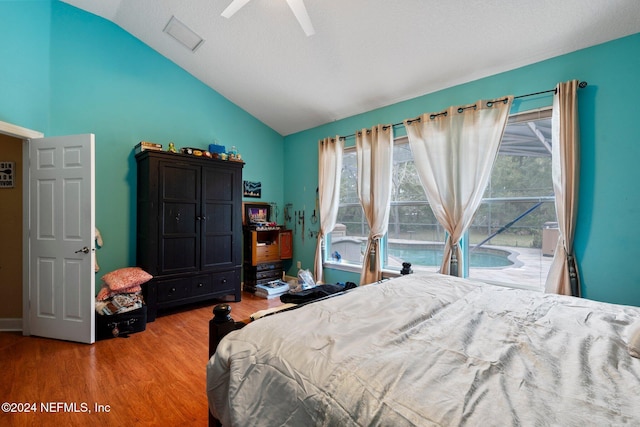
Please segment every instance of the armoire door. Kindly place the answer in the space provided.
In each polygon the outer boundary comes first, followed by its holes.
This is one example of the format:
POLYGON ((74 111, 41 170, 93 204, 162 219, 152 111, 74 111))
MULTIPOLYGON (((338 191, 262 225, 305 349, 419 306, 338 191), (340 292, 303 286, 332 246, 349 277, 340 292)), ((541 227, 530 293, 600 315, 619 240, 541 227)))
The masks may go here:
POLYGON ((160 162, 159 169, 160 218, 159 225, 159 269, 161 274, 167 274, 188 272, 200 270, 201 244, 200 234, 201 230, 201 168, 184 163, 176 163, 160 162))
POLYGON ((203 183, 202 188, 203 200, 202 225, 203 229, 202 238, 202 270, 219 270, 231 268, 240 265, 239 250, 241 243, 241 205, 240 174, 232 168, 205 168, 203 170, 203 183))

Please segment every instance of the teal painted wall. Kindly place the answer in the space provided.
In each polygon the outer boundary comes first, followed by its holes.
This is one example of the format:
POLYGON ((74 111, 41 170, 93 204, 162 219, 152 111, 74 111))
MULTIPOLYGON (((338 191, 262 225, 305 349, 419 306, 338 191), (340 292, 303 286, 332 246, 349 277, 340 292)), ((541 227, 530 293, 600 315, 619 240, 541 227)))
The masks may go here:
POLYGON ((51 4, 47 1, 14 1, 0 0, 0 120, 19 125, 26 128, 43 131, 49 126, 49 109, 50 87, 49 78, 50 70, 49 59, 50 55, 49 40, 51 29, 51 4))
POLYGON ((41 0, 37 1, 0 1, 0 52, 3 58, 0 70, 0 120, 42 132, 47 136, 94 133, 96 141, 96 223, 104 239, 104 247, 96 252, 101 269, 97 278, 114 269, 135 264, 136 167, 132 149, 141 139, 162 143, 166 147, 170 140, 178 146, 205 147, 215 139, 227 147, 235 145, 245 160, 243 175, 245 180, 262 182, 262 198, 249 200, 282 203, 284 169, 282 136, 111 22, 58 1, 41 0))
MULTIPOLYGON (((294 210, 304 210, 307 217, 304 242, 299 227, 294 239, 294 258, 288 274, 296 274, 295 261, 301 260, 303 268, 312 268, 316 241, 307 234, 318 227, 308 221, 314 208, 317 183, 317 140, 328 136, 352 134, 355 130, 381 123, 395 123, 422 113, 510 93, 516 95, 553 88, 557 82, 576 78, 590 82, 579 94, 582 146, 582 163, 579 220, 575 243, 585 298, 640 306, 640 273, 627 267, 640 253, 637 244, 640 232, 635 225, 640 203, 636 182, 640 182, 640 168, 636 167, 640 146, 634 124, 640 88, 636 75, 640 65, 640 34, 614 41, 341 120, 284 138, 112 23, 60 2, 45 0, 0 1, 0 120, 55 136, 90 132, 96 135, 97 224, 105 240, 105 246, 97 252, 103 272, 135 263, 135 166, 131 149, 141 139, 192 146, 205 146, 215 138, 227 146, 236 145, 246 161, 244 179, 263 183, 263 198, 249 200, 292 204, 294 210)), ((551 104, 551 97, 531 97, 514 103, 514 112, 551 104)), ((353 281, 357 275, 329 270, 328 281, 353 281)))
MULTIPOLYGON (((640 180, 640 139, 636 124, 640 91, 640 33, 631 36, 423 96, 284 137, 286 173, 297 178, 285 180, 285 201, 293 204, 295 209, 305 208, 307 215, 313 207, 317 181, 317 141, 328 136, 353 134, 357 129, 368 128, 379 123, 397 123, 425 112, 437 112, 451 105, 467 104, 477 100, 497 97, 507 94, 520 95, 554 88, 558 82, 578 79, 589 82, 588 87, 579 91, 579 111, 581 142, 581 174, 579 210, 575 244, 581 275, 583 296, 602 301, 640 306, 640 271, 631 268, 634 261, 640 257, 640 228, 636 225, 640 212, 640 191, 637 184, 640 180)), ((304 268, 312 268, 316 244, 307 237, 303 244, 299 232, 294 238, 294 260, 300 260, 304 268)), ((551 105, 552 96, 530 97, 515 101, 512 112, 516 112, 551 105)), ((334 270, 325 272, 328 282, 354 280, 354 274, 334 270)), ((296 274, 294 266, 288 274, 296 274)), ((354 144, 353 140, 347 140, 347 145, 354 144)))

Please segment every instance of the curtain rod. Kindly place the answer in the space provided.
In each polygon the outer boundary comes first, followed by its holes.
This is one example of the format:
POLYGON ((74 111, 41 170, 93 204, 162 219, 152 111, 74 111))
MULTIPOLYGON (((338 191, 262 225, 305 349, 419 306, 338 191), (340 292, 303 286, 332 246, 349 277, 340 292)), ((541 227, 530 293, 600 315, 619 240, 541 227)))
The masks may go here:
MULTIPOLYGON (((549 93, 553 92, 554 94, 557 92, 557 88, 552 89, 548 90, 516 96, 515 95, 514 99, 518 99, 537 95, 549 93)), ((394 127, 404 125, 404 121, 399 123, 395 123, 391 125, 387 126, 382 126, 385 130, 390 127, 394 127)), ((577 84, 579 88, 584 88, 589 84, 585 81, 581 81, 577 84)), ((356 137, 356 133, 345 136, 341 136, 340 139, 344 140, 348 138, 356 137)), ((441 115, 446 113, 435 113, 437 114, 432 114, 431 118, 441 115)), ((420 118, 413 119, 407 120, 408 122, 419 121, 420 118)), ((458 112, 462 112, 459 110, 464 110, 465 107, 460 107, 458 112)), ((503 101, 502 100, 494 101, 495 102, 503 101)), ((467 109, 471 107, 466 107, 467 109)))

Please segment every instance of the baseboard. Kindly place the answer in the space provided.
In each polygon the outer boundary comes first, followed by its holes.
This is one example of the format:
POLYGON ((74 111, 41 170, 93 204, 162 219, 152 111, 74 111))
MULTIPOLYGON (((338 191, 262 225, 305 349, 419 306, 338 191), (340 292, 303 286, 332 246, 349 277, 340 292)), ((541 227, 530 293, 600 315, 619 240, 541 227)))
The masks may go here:
POLYGON ((13 331, 22 331, 22 318, 0 318, 0 331, 4 332, 13 331))

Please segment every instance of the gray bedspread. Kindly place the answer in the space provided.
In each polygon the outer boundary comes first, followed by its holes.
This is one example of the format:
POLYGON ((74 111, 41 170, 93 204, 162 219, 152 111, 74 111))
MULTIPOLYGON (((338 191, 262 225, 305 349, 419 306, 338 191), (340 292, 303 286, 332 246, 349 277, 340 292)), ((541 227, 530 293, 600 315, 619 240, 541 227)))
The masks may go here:
POLYGON ((414 274, 375 285, 360 287, 346 294, 297 309, 262 318, 225 337, 207 366, 207 393, 211 409, 225 426, 496 426, 577 426, 640 425, 640 360, 630 356, 627 345, 633 324, 640 321, 640 308, 594 302, 589 300, 510 289, 437 274, 414 274))

